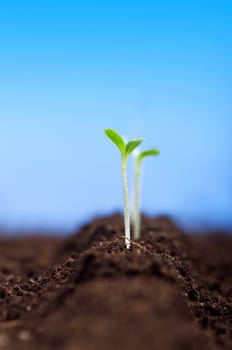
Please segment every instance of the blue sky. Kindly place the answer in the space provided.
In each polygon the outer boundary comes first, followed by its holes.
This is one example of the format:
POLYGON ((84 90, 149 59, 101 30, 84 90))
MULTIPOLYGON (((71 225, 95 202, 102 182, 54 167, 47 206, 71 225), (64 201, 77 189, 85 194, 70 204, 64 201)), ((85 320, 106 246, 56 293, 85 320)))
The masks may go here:
MULTIPOLYGON (((231 133, 232 119, 231 92, 232 70, 231 66, 232 6, 230 0, 158 1, 69 1, 49 0, 17 1, 3 0, 0 4, 0 158, 1 162, 0 185, 0 225, 4 227, 27 228, 40 227, 71 229, 78 223, 95 215, 107 213, 122 207, 120 164, 119 154, 103 135, 103 128, 113 127, 126 136, 145 136, 144 147, 154 146, 161 149, 160 158, 147 160, 144 168, 142 206, 144 211, 150 214, 168 213, 185 225, 232 226, 231 151, 231 133)), ((131 163, 129 174, 131 180, 131 163)))

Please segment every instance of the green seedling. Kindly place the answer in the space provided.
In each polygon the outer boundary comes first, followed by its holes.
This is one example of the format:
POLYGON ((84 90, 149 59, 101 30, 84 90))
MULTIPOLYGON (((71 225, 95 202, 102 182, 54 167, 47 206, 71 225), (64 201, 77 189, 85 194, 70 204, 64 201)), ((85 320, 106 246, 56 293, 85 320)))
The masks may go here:
POLYGON ((134 227, 134 239, 140 239, 141 225, 140 202, 141 182, 141 164, 144 158, 148 157, 149 156, 156 156, 160 154, 159 150, 155 149, 150 149, 142 152, 138 152, 135 155, 134 177, 134 199, 133 197, 134 203, 133 219, 134 227))
POLYGON ((130 217, 129 208, 128 191, 127 168, 127 164, 129 156, 141 143, 144 139, 137 139, 131 140, 127 142, 118 133, 112 129, 105 129, 105 133, 108 138, 116 145, 119 150, 121 154, 122 166, 123 193, 124 211, 125 238, 125 244, 128 250, 130 247, 131 236, 130 233, 130 217))

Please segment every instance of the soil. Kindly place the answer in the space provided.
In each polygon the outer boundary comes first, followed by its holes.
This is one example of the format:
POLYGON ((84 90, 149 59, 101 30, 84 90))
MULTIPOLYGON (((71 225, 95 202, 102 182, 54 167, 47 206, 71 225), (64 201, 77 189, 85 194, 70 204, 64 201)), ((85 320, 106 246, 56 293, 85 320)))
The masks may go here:
POLYGON ((168 218, 143 218, 142 239, 132 243, 131 251, 125 250, 123 235, 123 222, 120 214, 105 218, 99 218, 81 228, 78 232, 64 238, 30 236, 0 239, 0 349, 9 350, 105 350, 139 350, 143 349, 170 350, 232 349, 232 236, 221 233, 214 233, 206 235, 188 235, 183 232, 168 218))

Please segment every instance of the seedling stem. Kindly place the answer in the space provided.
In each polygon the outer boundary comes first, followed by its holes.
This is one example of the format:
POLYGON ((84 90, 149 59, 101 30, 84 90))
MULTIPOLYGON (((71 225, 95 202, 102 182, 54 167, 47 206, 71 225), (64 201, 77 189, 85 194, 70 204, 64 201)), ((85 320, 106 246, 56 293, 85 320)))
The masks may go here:
POLYGON ((139 239, 140 235, 141 227, 141 220, 140 209, 140 205, 141 179, 140 181, 141 173, 141 159, 138 157, 136 157, 135 162, 135 170, 134 189, 134 212, 133 216, 134 222, 134 239, 139 239))
POLYGON ((125 243, 128 250, 130 247, 130 238, 131 240, 130 233, 130 217, 129 208, 128 189, 127 170, 127 166, 128 156, 126 156, 126 157, 122 159, 122 167, 123 187, 123 193, 124 211, 124 215, 125 235, 125 243))
POLYGON ((134 211, 133 215, 134 231, 134 239, 139 239, 141 234, 141 220, 140 207, 141 177, 141 165, 142 161, 145 157, 152 156, 156 156, 160 154, 159 150, 155 149, 151 149, 146 151, 138 153, 135 156, 134 177, 134 211))

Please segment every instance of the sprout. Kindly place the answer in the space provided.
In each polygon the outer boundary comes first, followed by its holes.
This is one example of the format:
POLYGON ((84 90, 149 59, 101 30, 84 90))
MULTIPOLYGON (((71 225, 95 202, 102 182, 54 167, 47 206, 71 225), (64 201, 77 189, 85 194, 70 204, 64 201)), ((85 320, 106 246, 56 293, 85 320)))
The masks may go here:
POLYGON ((141 225, 140 204, 140 185, 141 169, 141 165, 142 161, 145 157, 152 156, 156 156, 160 154, 159 150, 155 149, 151 149, 143 152, 137 152, 135 155, 135 159, 134 180, 134 210, 133 214, 134 230, 134 239, 139 239, 140 237, 141 225))
POLYGON ((130 216, 129 209, 128 192, 127 169, 127 163, 129 155, 140 145, 143 140, 144 139, 138 139, 132 140, 126 143, 124 139, 115 131, 111 129, 105 129, 105 133, 108 138, 117 146, 120 151, 121 155, 122 163, 122 173, 123 187, 124 209, 124 213, 125 235, 125 243, 128 250, 130 247, 130 242, 131 238, 130 233, 130 216))

